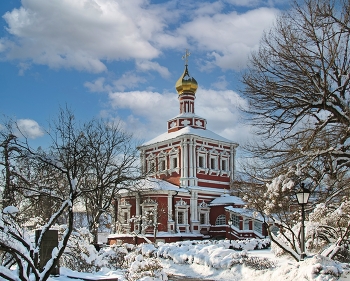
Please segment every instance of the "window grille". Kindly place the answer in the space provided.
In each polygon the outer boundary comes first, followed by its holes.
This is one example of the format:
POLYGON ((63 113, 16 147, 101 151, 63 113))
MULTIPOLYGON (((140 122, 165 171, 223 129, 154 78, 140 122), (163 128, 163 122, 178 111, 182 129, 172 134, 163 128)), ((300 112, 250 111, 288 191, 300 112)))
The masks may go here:
POLYGON ((232 216, 231 214, 232 225, 239 229, 240 227, 240 220, 239 216, 233 214, 232 216))
POLYGON ((177 215, 178 223, 179 224, 184 224, 184 213, 182 212, 178 212, 178 217, 177 215))
POLYGON ((215 225, 226 225, 226 216, 223 214, 222 214, 218 216, 215 222, 215 225))
POLYGON ((206 224, 206 217, 204 213, 201 213, 200 216, 200 224, 206 224))
POLYGON ((254 221, 253 227, 254 225, 254 231, 255 231, 260 234, 262 234, 262 223, 258 221, 254 221))

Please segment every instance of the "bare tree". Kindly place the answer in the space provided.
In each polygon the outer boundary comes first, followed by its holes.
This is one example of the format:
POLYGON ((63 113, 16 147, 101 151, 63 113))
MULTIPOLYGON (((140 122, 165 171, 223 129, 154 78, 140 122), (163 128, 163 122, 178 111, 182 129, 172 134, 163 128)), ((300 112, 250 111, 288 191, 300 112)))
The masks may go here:
POLYGON ((53 122, 49 132, 51 139, 50 147, 46 149, 33 150, 26 139, 23 143, 17 138, 11 140, 14 147, 18 148, 21 152, 19 164, 11 173, 11 182, 14 186, 13 190, 28 202, 34 202, 39 206, 44 206, 42 199, 49 199, 53 201, 49 214, 43 215, 45 222, 35 245, 25 236, 25 232, 20 230, 20 223, 10 219, 8 215, 0 217, 0 250, 6 252, 6 257, 0 265, 1 277, 10 280, 29 280, 29 274, 36 280, 47 280, 51 272, 64 252, 74 227, 74 218, 73 207, 82 202, 84 198, 89 198, 98 193, 107 198, 100 201, 89 200, 90 209, 100 209, 91 204, 101 204, 101 208, 106 208, 116 190, 126 181, 137 175, 135 160, 130 136, 121 132, 117 132, 115 127, 111 126, 103 127, 103 123, 93 122, 81 125, 76 121, 73 113, 68 109, 61 109, 58 116, 57 120, 53 122), (52 252, 52 256, 45 266, 41 265, 39 252, 45 234, 54 224, 59 223, 63 218, 65 222, 65 228, 56 249, 52 252), (18 270, 18 276, 14 276, 9 269, 13 262, 17 264, 18 270), (124 166, 119 164, 119 159, 124 159, 124 166), (97 169, 99 165, 106 168, 97 169), (6 226, 10 221, 10 227, 6 226), (7 262, 10 256, 11 262, 7 262), (94 142, 100 139, 98 143, 94 142))
MULTIPOLYGON (((340 27, 338 23, 331 24, 330 17, 321 16, 319 12, 330 1, 316 0, 306 0, 304 5, 295 4, 293 10, 286 13, 277 20, 274 28, 263 37, 259 50, 251 56, 249 68, 243 77, 245 88, 244 93, 248 100, 250 105, 249 113, 256 132, 262 137, 250 149, 253 155, 265 160, 269 170, 272 166, 272 174, 274 176, 277 166, 285 170, 287 166, 305 163, 314 167, 311 176, 326 163, 333 166, 325 166, 322 174, 314 176, 319 178, 325 175, 331 169, 337 172, 348 168, 350 163, 349 142, 348 144, 350 119, 349 102, 349 83, 350 79, 349 42, 350 32, 340 27), (329 157, 331 161, 323 161, 329 157)), ((328 7, 328 13, 346 25, 348 18, 342 13, 338 2, 328 7)), ((349 9, 346 1, 344 10, 349 9)))
MULTIPOLYGON (((306 0, 302 3, 295 2, 293 8, 279 17, 271 30, 264 35, 258 51, 251 56, 249 66, 243 77, 245 88, 243 92, 250 105, 247 113, 258 137, 256 141, 249 144, 245 147, 254 161, 247 162, 246 171, 252 175, 254 179, 264 185, 282 176, 289 179, 288 188, 279 193, 291 199, 297 185, 302 180, 309 182, 313 193, 314 202, 331 202, 348 193, 350 157, 350 110, 349 103, 350 73, 349 46, 350 42, 349 21, 350 2, 346 1, 306 0)), ((282 197, 269 202, 275 206, 286 203, 282 197)), ((298 240, 298 234, 292 231, 290 237, 295 236, 298 240)), ((286 210, 276 210, 274 211, 280 214, 286 210)), ((267 205, 263 205, 265 214, 267 205)), ((286 216, 282 223, 287 222, 286 216)))
MULTIPOLYGON (((0 230, 1 232, 0 249, 12 256, 16 263, 19 271, 19 278, 22 280, 29 280, 30 275, 34 276, 35 280, 47 280, 51 272, 58 262, 64 251, 73 228, 73 205, 81 194, 81 183, 80 178, 85 172, 85 167, 81 164, 83 159, 85 159, 87 154, 80 131, 76 127, 74 121, 74 116, 61 110, 58 120, 55 124, 55 129, 51 135, 52 144, 48 151, 35 151, 30 148, 27 141, 21 143, 17 138, 16 145, 22 152, 22 156, 34 163, 35 162, 50 166, 55 170, 60 173, 66 184, 62 194, 58 193, 52 193, 52 189, 45 188, 42 184, 48 181, 33 182, 28 174, 28 170, 17 170, 18 179, 16 183, 16 190, 28 197, 48 196, 53 197, 61 203, 52 215, 46 222, 37 241, 36 245, 33 245, 23 234, 14 223, 9 227, 5 227, 6 220, 2 219, 0 230), (52 257, 46 264, 41 271, 39 251, 45 234, 64 214, 66 217, 66 229, 56 250, 52 253, 52 257)), ((6 267, 6 265, 2 265, 1 268, 4 273, 3 278, 10 280, 17 280, 6 267)))
POLYGON ((109 212, 114 199, 120 189, 126 189, 131 186, 134 181, 142 178, 138 164, 139 157, 136 145, 133 141, 132 135, 127 133, 120 128, 119 124, 107 123, 100 121, 93 121, 84 126, 84 136, 86 140, 86 146, 88 150, 88 158, 85 164, 89 168, 84 178, 84 184, 89 190, 83 194, 84 203, 87 211, 89 227, 94 237, 93 243, 97 243, 97 238, 98 230, 101 219, 101 215, 109 212))

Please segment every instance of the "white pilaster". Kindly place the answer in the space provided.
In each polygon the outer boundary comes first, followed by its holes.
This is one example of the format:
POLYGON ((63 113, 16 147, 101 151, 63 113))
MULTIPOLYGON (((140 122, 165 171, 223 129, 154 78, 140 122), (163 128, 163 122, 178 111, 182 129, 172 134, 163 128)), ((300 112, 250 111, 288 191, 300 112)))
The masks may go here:
POLYGON ((135 214, 137 217, 140 216, 141 212, 140 214, 140 198, 139 194, 136 194, 136 207, 135 214))
MULTIPOLYGON (((193 158, 194 160, 193 153, 193 138, 191 138, 189 142, 189 149, 188 147, 189 154, 189 177, 192 179, 194 175, 193 166, 194 166, 193 163, 193 158)), ((192 185, 192 182, 189 184, 192 185)))
POLYGON ((173 203, 173 195, 171 191, 169 191, 168 194, 168 199, 167 197, 168 205, 168 221, 173 221, 173 207, 172 209, 173 203))
POLYGON ((182 176, 181 174, 182 181, 182 185, 187 186, 188 186, 188 149, 187 145, 188 143, 186 139, 183 139, 182 142, 182 170, 182 176))
POLYGON ((235 165, 234 161, 235 157, 235 150, 234 146, 231 145, 230 152, 230 180, 232 181, 234 180, 235 170, 235 165))
POLYGON ((198 195, 197 191, 193 191, 192 189, 190 202, 191 206, 191 221, 198 221, 198 195))

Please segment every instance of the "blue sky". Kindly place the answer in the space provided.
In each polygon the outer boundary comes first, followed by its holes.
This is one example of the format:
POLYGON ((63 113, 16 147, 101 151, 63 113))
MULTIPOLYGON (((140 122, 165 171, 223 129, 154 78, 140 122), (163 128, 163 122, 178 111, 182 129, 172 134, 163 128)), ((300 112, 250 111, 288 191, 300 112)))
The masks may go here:
POLYGON ((190 50, 189 65, 190 74, 198 81, 199 87, 197 92, 195 109, 197 114, 207 119, 209 129, 227 138, 240 143, 249 138, 249 127, 243 121, 239 106, 245 106, 245 101, 239 92, 242 86, 239 82, 241 72, 245 69, 250 52, 257 50, 262 33, 271 27, 277 15, 288 6, 289 0, 270 1, 246 0, 198 1, 94 0, 8 0, 0 2, 0 114, 15 119, 23 130, 33 139, 40 140, 49 121, 57 116, 59 108, 68 105, 74 112, 79 121, 102 117, 118 121, 138 138, 148 140, 166 131, 166 121, 180 113, 174 85, 184 70, 183 56, 186 48, 190 50))

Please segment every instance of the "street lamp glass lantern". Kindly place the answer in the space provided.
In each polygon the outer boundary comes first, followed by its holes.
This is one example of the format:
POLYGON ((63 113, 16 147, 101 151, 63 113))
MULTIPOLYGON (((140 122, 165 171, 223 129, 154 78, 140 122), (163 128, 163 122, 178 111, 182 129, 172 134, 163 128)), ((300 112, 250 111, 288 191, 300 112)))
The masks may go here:
POLYGON ((231 217, 228 221, 228 225, 230 225, 231 227, 232 223, 233 223, 231 217))
POLYGON ((300 189, 297 193, 296 191, 296 195, 298 203, 298 204, 302 205, 303 204, 307 204, 310 194, 310 190, 306 189, 304 186, 304 184, 301 185, 301 191, 300 189))

